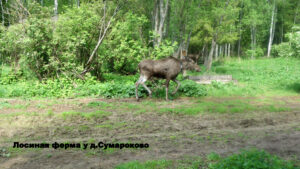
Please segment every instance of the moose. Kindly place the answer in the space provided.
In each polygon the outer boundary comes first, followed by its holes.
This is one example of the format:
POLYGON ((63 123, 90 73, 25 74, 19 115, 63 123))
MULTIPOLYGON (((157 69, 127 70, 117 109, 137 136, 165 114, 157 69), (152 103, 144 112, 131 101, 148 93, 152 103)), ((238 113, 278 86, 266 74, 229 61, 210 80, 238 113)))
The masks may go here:
POLYGON ((178 59, 171 56, 170 57, 158 60, 149 60, 151 59, 141 61, 138 66, 140 71, 140 75, 139 80, 135 83, 136 87, 135 92, 137 101, 139 101, 138 90, 139 85, 142 84, 142 85, 148 92, 150 97, 152 97, 152 93, 150 89, 145 85, 145 82, 152 77, 160 78, 162 79, 166 79, 166 84, 165 82, 166 90, 166 99, 168 102, 168 91, 170 79, 171 80, 178 84, 175 90, 172 94, 176 94, 176 93, 180 86, 180 83, 176 78, 181 71, 182 73, 182 70, 194 70, 199 72, 201 70, 199 66, 192 60, 188 58, 182 59, 178 59))

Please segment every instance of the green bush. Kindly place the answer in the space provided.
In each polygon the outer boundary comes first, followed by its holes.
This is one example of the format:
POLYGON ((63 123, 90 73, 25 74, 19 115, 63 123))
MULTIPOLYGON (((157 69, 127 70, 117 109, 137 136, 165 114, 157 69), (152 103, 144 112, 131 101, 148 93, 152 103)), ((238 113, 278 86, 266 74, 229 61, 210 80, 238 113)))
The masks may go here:
POLYGON ((247 58, 251 58, 253 54, 254 59, 255 58, 256 58, 264 56, 264 52, 262 48, 257 47, 255 50, 247 50, 245 53, 247 58))
POLYGON ((186 80, 181 82, 181 86, 178 91, 179 92, 183 95, 186 96, 190 97, 195 96, 193 97, 205 96, 207 95, 207 91, 206 88, 205 88, 201 85, 200 85, 195 82, 191 80, 186 80))
POLYGON ((297 26, 293 28, 293 32, 286 34, 286 38, 287 37, 289 41, 287 42, 282 43, 277 45, 273 45, 273 47, 272 52, 273 56, 278 57, 289 57, 291 56, 296 57, 300 57, 300 27, 297 27, 297 26))
POLYGON ((293 56, 293 51, 290 45, 288 44, 290 43, 285 42, 277 45, 273 45, 272 48, 272 56, 277 57, 288 57, 293 56))

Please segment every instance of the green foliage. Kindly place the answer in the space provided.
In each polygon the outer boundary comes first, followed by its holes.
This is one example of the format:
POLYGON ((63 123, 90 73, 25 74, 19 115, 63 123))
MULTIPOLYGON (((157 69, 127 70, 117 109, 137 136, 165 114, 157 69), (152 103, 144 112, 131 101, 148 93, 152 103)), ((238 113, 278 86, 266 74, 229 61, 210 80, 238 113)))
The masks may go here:
POLYGON ((98 28, 101 23, 99 23, 102 14, 100 13, 99 9, 101 9, 101 4, 98 3, 94 4, 85 4, 78 8, 71 8, 67 9, 65 13, 60 15, 58 20, 56 24, 56 28, 54 33, 53 44, 55 46, 53 55, 55 55, 51 61, 52 66, 62 72, 69 74, 69 76, 74 76, 74 72, 79 72, 83 70, 83 64, 85 64, 94 48, 97 42, 99 32, 98 28))
POLYGON ((254 50, 247 50, 245 53, 247 58, 251 58, 252 56, 256 58, 263 57, 264 56, 264 52, 263 49, 258 47, 259 48, 257 48, 254 50))
POLYGON ((30 17, 32 18, 28 18, 28 25, 26 33, 27 39, 23 41, 24 43, 24 50, 21 56, 22 56, 20 63, 21 64, 26 64, 31 71, 35 73, 35 74, 40 80, 44 77, 49 77, 53 76, 56 72, 51 66, 51 62, 52 60, 50 58, 52 54, 52 46, 51 42, 53 38, 52 34, 53 30, 52 24, 50 19, 46 18, 41 19, 37 17, 30 17))
POLYGON ((226 169, 230 168, 241 169, 294 169, 295 167, 291 162, 283 160, 276 156, 270 154, 262 150, 253 149, 251 150, 245 150, 238 154, 234 154, 226 158, 220 160, 219 161, 217 157, 210 160, 217 160, 217 162, 215 163, 210 163, 208 168, 213 169, 226 169))
POLYGON ((152 52, 152 56, 150 56, 154 59, 158 59, 163 58, 170 56, 174 53, 176 46, 177 48, 177 43, 175 42, 176 43, 171 43, 171 42, 167 40, 162 42, 161 43, 159 47, 155 47, 152 52))
POLYGON ((291 47, 289 43, 285 42, 277 45, 273 45, 272 48, 272 56, 277 57, 289 57, 293 56, 293 52, 291 47))
POLYGON ((299 59, 300 55, 300 27, 294 27, 293 30, 293 32, 286 35, 289 40, 289 42, 285 42, 277 45, 273 45, 273 47, 272 52, 273 56, 278 57, 298 57, 299 59))
POLYGON ((2 27, 1 29, 0 42, 0 48, 1 60, 0 62, 5 63, 9 63, 14 66, 16 65, 21 56, 20 57, 21 54, 24 50, 24 44, 22 40, 20 37, 26 38, 23 32, 24 30, 21 24, 16 24, 6 28, 2 27))
POLYGON ((295 57, 298 57, 299 59, 300 55, 300 27, 294 27, 294 31, 296 32, 292 33, 291 33, 287 35, 289 39, 291 46, 291 50, 292 48, 293 54, 291 54, 295 57))
POLYGON ((195 82, 191 80, 186 80, 181 82, 181 86, 178 91, 180 92, 185 96, 191 97, 194 96, 194 97, 196 96, 200 97, 198 96, 205 96, 207 95, 207 91, 203 86, 198 84, 195 82))
POLYGON ((148 21, 148 19, 144 16, 138 16, 130 12, 124 16, 124 18, 116 23, 107 39, 101 47, 100 50, 103 51, 100 55, 101 60, 104 60, 106 65, 107 65, 107 69, 112 68, 114 71, 127 74, 129 73, 136 72, 137 68, 137 64, 144 58, 146 58, 148 54, 148 50, 147 45, 143 36, 143 30, 148 21))

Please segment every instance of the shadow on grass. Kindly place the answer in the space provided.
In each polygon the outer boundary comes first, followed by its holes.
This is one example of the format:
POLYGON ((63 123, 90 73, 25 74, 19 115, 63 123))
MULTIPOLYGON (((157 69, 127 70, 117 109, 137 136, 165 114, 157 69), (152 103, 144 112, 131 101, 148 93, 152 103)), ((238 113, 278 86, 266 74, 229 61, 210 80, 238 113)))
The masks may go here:
POLYGON ((298 93, 300 93, 300 81, 299 83, 295 82, 297 83, 293 83, 287 86, 287 89, 292 90, 298 93))

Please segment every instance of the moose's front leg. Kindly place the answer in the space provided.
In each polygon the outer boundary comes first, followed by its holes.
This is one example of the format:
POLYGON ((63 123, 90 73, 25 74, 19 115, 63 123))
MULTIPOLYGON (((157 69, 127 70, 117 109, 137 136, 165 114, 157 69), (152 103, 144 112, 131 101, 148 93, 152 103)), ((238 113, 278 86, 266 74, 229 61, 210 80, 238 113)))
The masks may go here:
POLYGON ((168 98, 168 91, 170 79, 167 78, 166 81, 166 101, 170 100, 168 98))

